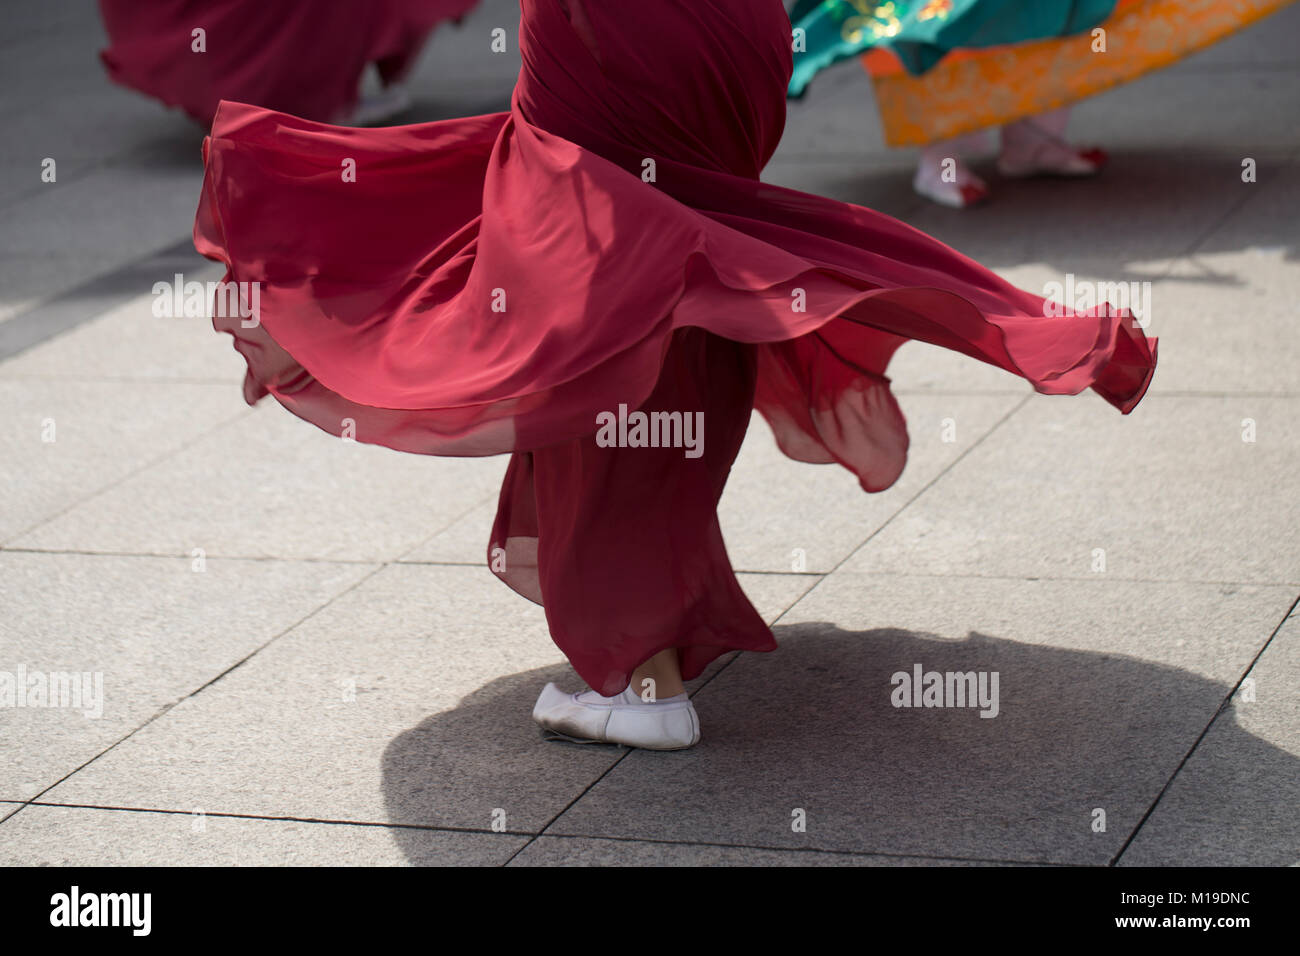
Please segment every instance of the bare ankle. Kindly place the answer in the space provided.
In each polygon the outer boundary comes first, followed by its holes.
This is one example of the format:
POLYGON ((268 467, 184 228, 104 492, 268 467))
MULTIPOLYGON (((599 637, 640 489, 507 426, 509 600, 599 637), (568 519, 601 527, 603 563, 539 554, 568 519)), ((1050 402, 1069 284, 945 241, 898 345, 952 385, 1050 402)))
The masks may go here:
POLYGON ((639 666, 631 675, 630 688, 644 700, 649 702, 679 695, 685 692, 680 672, 676 648, 671 648, 657 654, 639 666))

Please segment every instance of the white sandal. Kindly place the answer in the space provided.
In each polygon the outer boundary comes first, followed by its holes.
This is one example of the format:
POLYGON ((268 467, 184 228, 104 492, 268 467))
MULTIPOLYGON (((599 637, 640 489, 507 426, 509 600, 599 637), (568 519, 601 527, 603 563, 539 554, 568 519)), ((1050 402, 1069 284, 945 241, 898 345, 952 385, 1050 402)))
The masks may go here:
POLYGON ((1005 178, 1026 178, 1036 176, 1083 177, 1096 175, 1108 160, 1106 154, 1101 149, 1083 149, 1073 146, 1029 118, 1007 126, 1003 131, 1003 146, 997 161, 998 172, 1005 178))
POLYGON ((958 155, 941 157, 927 149, 922 155, 913 180, 913 188, 919 194, 937 203, 952 208, 966 208, 981 202, 988 198, 990 191, 986 183, 969 169, 958 155), (944 163, 949 161, 953 163, 953 179, 949 181, 943 177, 944 163))

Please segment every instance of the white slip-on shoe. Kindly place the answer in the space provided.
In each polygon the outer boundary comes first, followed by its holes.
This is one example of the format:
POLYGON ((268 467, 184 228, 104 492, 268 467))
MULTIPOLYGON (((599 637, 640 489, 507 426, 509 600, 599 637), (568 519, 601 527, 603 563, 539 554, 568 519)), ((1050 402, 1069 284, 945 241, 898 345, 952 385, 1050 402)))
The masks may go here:
POLYGON ((676 750, 691 747, 700 740, 699 717, 688 697, 646 704, 630 688, 613 697, 604 697, 593 691, 568 695, 549 682, 543 689, 533 710, 533 717, 551 739, 559 738, 578 743, 614 743, 651 750, 676 750))

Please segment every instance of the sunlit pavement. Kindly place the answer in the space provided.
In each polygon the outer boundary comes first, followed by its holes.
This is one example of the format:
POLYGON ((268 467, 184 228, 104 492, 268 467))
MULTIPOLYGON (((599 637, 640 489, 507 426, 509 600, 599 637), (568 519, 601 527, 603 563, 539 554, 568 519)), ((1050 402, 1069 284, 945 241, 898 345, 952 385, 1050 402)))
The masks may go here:
MULTIPOLYGON (((889 492, 865 496, 846 470, 784 460, 757 418, 722 504, 724 531, 743 584, 783 645, 775 654, 725 657, 692 685, 704 738, 693 751, 661 753, 543 742, 529 712, 546 680, 578 688, 537 609, 492 578, 484 559, 503 459, 448 461, 339 442, 267 402, 252 410, 241 400, 242 360, 203 318, 158 318, 151 309, 154 282, 220 277, 186 246, 201 178, 200 130, 180 115, 108 83, 95 56, 104 39, 92 5, 15 0, 0 57, 0 472, 0 863, 155 864, 367 863, 1296 864, 1300 845, 1300 536, 1296 509, 1300 443, 1300 77, 1300 8, 1292 8, 1183 64, 1080 105, 1070 135, 1110 150, 1112 165, 1093 182, 1001 182, 988 166, 994 201, 968 213, 931 207, 910 192, 911 154, 882 149, 868 83, 853 63, 828 73, 791 115, 768 180, 880 208, 934 234, 1029 290, 1064 280, 1138 283, 1162 360, 1147 400, 1127 419, 1096 396, 1038 397, 1018 380, 959 356, 908 345, 890 371, 913 434, 909 468, 889 492), (895 706, 916 671, 978 675, 987 694, 974 706, 895 706), (58 671, 88 676, 80 708, 11 692, 58 671), (57 161, 56 182, 41 181, 44 159, 57 161)), ((489 52, 490 30, 518 24, 514 0, 488 0, 464 25, 438 34, 413 81, 414 120, 504 109, 519 58, 489 52)))

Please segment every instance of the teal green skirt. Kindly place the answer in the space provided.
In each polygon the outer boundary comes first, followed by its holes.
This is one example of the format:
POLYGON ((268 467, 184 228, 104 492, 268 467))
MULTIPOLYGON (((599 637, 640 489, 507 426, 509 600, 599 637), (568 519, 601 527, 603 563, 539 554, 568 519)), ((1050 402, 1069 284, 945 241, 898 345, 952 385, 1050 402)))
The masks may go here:
POLYGON ((892 50, 912 75, 923 75, 953 49, 987 47, 1070 35, 1092 29, 1109 17, 1117 0, 889 0, 798 0, 789 14, 795 31, 794 69, 788 95, 798 98, 819 71, 839 61, 881 46, 892 50))

